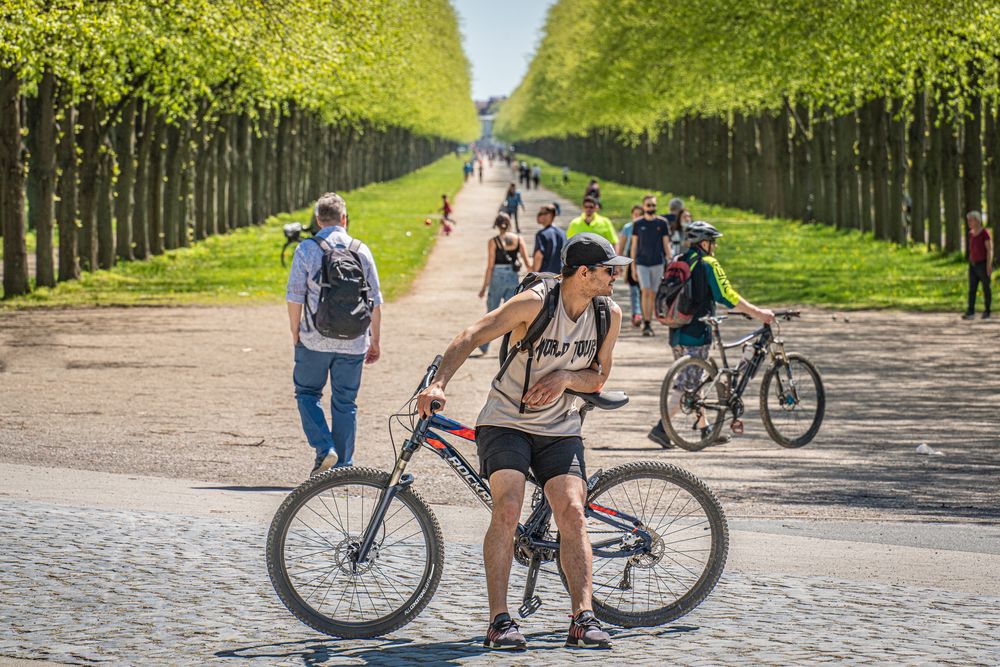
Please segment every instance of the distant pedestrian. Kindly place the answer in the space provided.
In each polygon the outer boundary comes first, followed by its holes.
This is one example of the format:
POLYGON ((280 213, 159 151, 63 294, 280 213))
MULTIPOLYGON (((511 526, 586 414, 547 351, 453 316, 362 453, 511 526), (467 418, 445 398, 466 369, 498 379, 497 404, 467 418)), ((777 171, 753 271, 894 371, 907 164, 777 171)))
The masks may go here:
POLYGON ((453 226, 457 226, 457 223, 451 216, 453 209, 448 198, 447 194, 442 194, 441 198, 442 200, 442 205, 439 210, 442 212, 442 220, 447 222, 453 226))
POLYGON ((484 163, 481 157, 478 161, 478 177, 479 183, 482 183, 483 181, 484 163))
POLYGON ((531 178, 535 189, 538 190, 541 178, 541 168, 538 164, 534 164, 531 169, 531 178))
POLYGON ((562 183, 565 185, 569 183, 570 175, 570 170, 568 166, 562 166, 562 183))
POLYGON ((463 164, 463 168, 464 180, 467 182, 472 173, 472 161, 465 161, 463 164))
POLYGON ((692 219, 690 212, 686 208, 682 208, 677 213, 673 214, 673 220, 669 222, 670 228, 670 237, 673 255, 677 255, 684 252, 688 249, 688 245, 685 239, 686 230, 692 219))
POLYGON ((319 231, 298 246, 294 255, 286 290, 287 309, 294 350, 293 380, 300 418, 307 441, 316 450, 312 474, 323 472, 331 467, 352 465, 355 445, 357 398, 364 363, 375 363, 380 357, 381 292, 375 261, 368 247, 348 234, 348 216, 345 201, 334 192, 321 196, 313 209, 319 231), (321 402, 323 390, 329 380, 331 392, 331 425, 327 425, 321 402), (320 302, 321 290, 336 289, 338 299, 320 302), (339 284, 325 268, 335 268, 338 275, 353 278, 339 284), (353 296, 358 301, 345 304, 340 298, 353 296), (353 338, 342 338, 358 330, 362 332, 353 338))
POLYGON ((517 187, 515 183, 510 183, 504 199, 501 204, 499 211, 505 213, 513 219, 516 233, 520 233, 519 222, 519 210, 526 210, 520 192, 517 191, 517 187))
MULTIPOLYGON (((487 297, 487 312, 492 311, 513 297, 519 282, 519 272, 522 266, 529 266, 525 243, 520 236, 510 231, 511 221, 507 214, 499 212, 493 225, 499 232, 487 242, 487 266, 482 287, 479 293, 480 298, 487 297)), ((479 348, 484 355, 488 351, 489 343, 485 343, 479 348)))
POLYGON ((991 315, 991 286, 993 259, 993 244, 989 231, 983 226, 981 213, 977 211, 972 211, 967 214, 967 223, 969 228, 967 244, 969 265, 968 270, 968 303, 966 312, 962 319, 970 320, 974 318, 978 285, 982 283, 984 306, 982 319, 989 319, 991 315))
MULTIPOLYGON (((616 251, 619 256, 629 257, 632 243, 632 235, 635 222, 643 217, 643 207, 635 204, 630 211, 631 220, 624 225, 621 231, 616 251)), ((626 270, 626 279, 629 289, 632 325, 637 328, 642 323, 641 304, 641 295, 639 285, 631 270, 626 270)))
POLYGON ((654 336, 650 321, 653 317, 655 296, 663 275, 666 259, 672 255, 669 224, 664 218, 656 215, 657 203, 655 195, 647 194, 643 199, 643 217, 635 222, 632 229, 633 241, 630 250, 633 261, 631 268, 634 279, 639 283, 641 294, 641 306, 643 322, 642 336, 654 336))
POLYGON ((683 200, 675 197, 668 202, 668 215, 666 216, 669 222, 671 220, 671 216, 677 217, 682 209, 686 209, 683 200))
POLYGON ((598 206, 600 206, 601 195, 598 180, 592 178, 589 183, 585 191, 585 197, 590 196, 596 201, 598 206))
POLYGON ((567 239, 565 232, 553 224, 558 213, 554 205, 547 204, 541 206, 537 214, 537 222, 543 228, 536 233, 531 270, 537 272, 560 273, 562 268, 561 253, 567 239))
POLYGON ((580 232, 589 232, 597 234, 608 240, 613 246, 617 246, 618 238, 613 225, 609 219, 597 213, 598 203, 591 195, 583 198, 583 214, 572 220, 569 225, 566 233, 568 239, 580 232))

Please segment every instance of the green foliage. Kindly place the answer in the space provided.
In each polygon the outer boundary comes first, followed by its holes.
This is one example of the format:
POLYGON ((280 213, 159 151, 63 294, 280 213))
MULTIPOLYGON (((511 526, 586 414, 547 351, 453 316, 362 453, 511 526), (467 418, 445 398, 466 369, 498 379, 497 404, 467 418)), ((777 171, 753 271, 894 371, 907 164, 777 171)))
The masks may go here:
MULTIPOLYGON (((807 225, 784 219, 772 219, 737 209, 708 204, 688 195, 683 197, 694 219, 704 219, 719 227, 725 235, 719 244, 718 257, 737 290, 755 304, 774 307, 798 305, 818 306, 843 310, 886 308, 919 311, 949 310, 957 312, 964 307, 967 264, 960 254, 944 255, 929 252, 922 247, 906 248, 854 231, 841 231, 826 225, 807 225)), ((639 203, 648 190, 601 180, 602 214, 611 218, 619 229, 628 219, 632 205, 639 203)), ((569 184, 553 183, 547 185, 573 202, 580 201, 591 176, 571 171, 569 184)), ((560 169, 530 156, 529 161, 541 163, 544 173, 556 174, 560 169)), ((674 194, 657 192, 660 208, 666 208, 666 203, 674 194)))
MULTIPOLYGON (((303 210, 270 218, 265 225, 239 228, 226 235, 213 236, 189 248, 175 250, 143 262, 127 262, 110 270, 85 273, 79 281, 65 282, 52 289, 38 288, 29 295, 1 303, 0 308, 152 305, 273 303, 283 301, 288 270, 281 267, 279 254, 284 241, 281 226, 293 220, 308 225, 311 210, 303 210)), ((376 258, 383 295, 388 301, 403 294, 424 264, 438 232, 438 225, 426 226, 422 221, 440 206, 441 193, 455 194, 463 181, 454 156, 449 156, 394 181, 369 185, 345 194, 350 218, 350 232, 367 243, 376 258)))
POLYGON ((223 113, 285 109, 290 103, 322 115, 326 120, 379 128, 394 124, 418 133, 462 141, 476 136, 478 124, 471 98, 469 66, 459 39, 456 14, 447 0, 297 0, 283 4, 265 0, 0 0, 0 65, 17 68, 29 92, 46 69, 54 71, 64 90, 77 98, 96 98, 104 108, 112 108, 122 99, 133 95, 150 101, 170 119, 193 121, 223 113))
POLYGON ((879 96, 909 98, 916 76, 956 102, 955 109, 960 113, 967 97, 981 93, 996 99, 1000 48, 1000 5, 994 0, 765 0, 749 3, 732 0, 560 0, 549 12, 540 46, 522 83, 502 108, 495 123, 498 135, 514 140, 582 134, 595 127, 613 127, 627 136, 645 132, 656 133, 667 122, 690 114, 713 115, 781 109, 787 100, 837 112, 855 108, 860 101, 879 96))

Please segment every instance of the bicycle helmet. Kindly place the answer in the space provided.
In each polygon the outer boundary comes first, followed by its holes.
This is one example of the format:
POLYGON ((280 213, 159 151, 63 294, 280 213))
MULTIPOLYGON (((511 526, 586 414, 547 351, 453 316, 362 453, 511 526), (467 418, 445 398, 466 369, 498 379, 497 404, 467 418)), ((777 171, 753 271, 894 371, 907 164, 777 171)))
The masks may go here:
POLYGON ((686 240, 692 244, 696 244, 702 241, 712 241, 723 236, 714 226, 704 221, 699 220, 689 224, 686 231, 686 240))

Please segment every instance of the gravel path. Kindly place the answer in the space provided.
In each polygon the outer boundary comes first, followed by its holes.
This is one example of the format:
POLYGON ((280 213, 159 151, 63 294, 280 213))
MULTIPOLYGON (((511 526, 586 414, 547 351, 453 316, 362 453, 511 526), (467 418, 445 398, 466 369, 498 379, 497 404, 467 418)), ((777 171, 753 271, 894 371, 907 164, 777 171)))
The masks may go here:
MULTIPOLYGON (((656 419, 659 384, 670 360, 663 328, 650 340, 627 325, 620 342, 609 388, 627 390, 633 402, 615 413, 594 415, 588 424, 588 466, 593 469, 640 458, 672 461, 695 472, 716 490, 731 516, 964 520, 995 520, 1000 514, 1000 440, 996 407, 1000 402, 1000 361, 990 355, 1000 347, 1000 325, 994 322, 960 322, 954 314, 850 313, 807 310, 805 318, 782 328, 788 349, 805 354, 819 365, 827 387, 828 407, 823 429, 813 443, 800 450, 784 450, 768 439, 756 413, 758 379, 747 394, 746 434, 729 444, 697 453, 662 450, 644 436, 656 419), (924 442, 946 455, 922 457, 913 450, 924 442)), ((301 432, 290 383, 292 353, 283 304, 256 307, 41 310, 0 314, 0 461, 207 480, 249 487, 295 484, 306 475, 312 459, 301 432)), ((476 295, 481 282, 490 225, 510 172, 496 165, 482 184, 471 181, 455 200, 458 231, 440 240, 410 293, 385 308, 384 359, 366 370, 360 399, 358 463, 389 468, 393 458, 385 417, 408 397, 427 364, 460 329, 485 309, 476 295)), ((483 400, 496 358, 470 358, 450 386, 449 415, 471 424, 483 400)), ((475 501, 436 459, 418 456, 411 468, 424 495, 434 502, 474 505, 475 501)), ((546 190, 524 192, 529 213, 522 228, 530 235, 536 230, 532 211, 556 197, 546 190)), ((726 323, 725 337, 734 337, 749 325, 726 323)), ((578 209, 562 199, 564 226, 578 209)), ((753 300, 754 285, 736 286, 753 300)))

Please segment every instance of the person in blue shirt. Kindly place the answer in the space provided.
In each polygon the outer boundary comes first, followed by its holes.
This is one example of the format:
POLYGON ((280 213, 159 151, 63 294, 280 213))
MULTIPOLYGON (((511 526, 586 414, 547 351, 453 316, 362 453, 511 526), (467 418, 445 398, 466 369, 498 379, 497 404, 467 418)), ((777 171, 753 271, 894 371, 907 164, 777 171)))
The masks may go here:
MULTIPOLYGON (((374 306, 369 331, 356 339, 344 340, 328 338, 319 333, 311 322, 306 322, 302 315, 307 298, 310 313, 318 309, 320 287, 319 280, 324 251, 319 243, 303 241, 296 250, 287 282, 286 297, 289 322, 294 351, 293 383, 301 421, 307 441, 316 450, 312 474, 317 474, 335 466, 352 466, 355 445, 357 398, 363 365, 376 362, 380 357, 380 333, 382 297, 376 265, 370 249, 363 242, 357 249, 374 306), (322 393, 329 379, 331 390, 331 425, 327 425, 322 406, 322 393)), ((334 246, 348 248, 353 240, 348 234, 347 208, 343 198, 334 193, 326 193, 317 201, 314 211, 319 230, 315 236, 334 246)))
MULTIPOLYGON (((630 256, 632 237, 632 232, 635 222, 643 216, 643 207, 639 205, 633 205, 631 212, 631 220, 622 227, 617 248, 618 255, 630 256)), ((638 327, 642 323, 641 302, 641 295, 638 282, 633 278, 633 274, 630 270, 625 278, 629 288, 632 321, 633 327, 638 327)))
POLYGON ((543 228, 536 233, 533 255, 532 271, 541 272, 560 273, 562 268, 561 255, 562 249, 567 240, 565 232, 553 224, 557 213, 555 206, 551 204, 545 204, 540 207, 537 216, 537 221, 543 228))
POLYGON ((524 203, 515 183, 510 183, 505 195, 505 197, 500 206, 499 211, 505 213, 513 219, 516 233, 520 234, 519 219, 518 215, 519 209, 526 210, 524 203))

